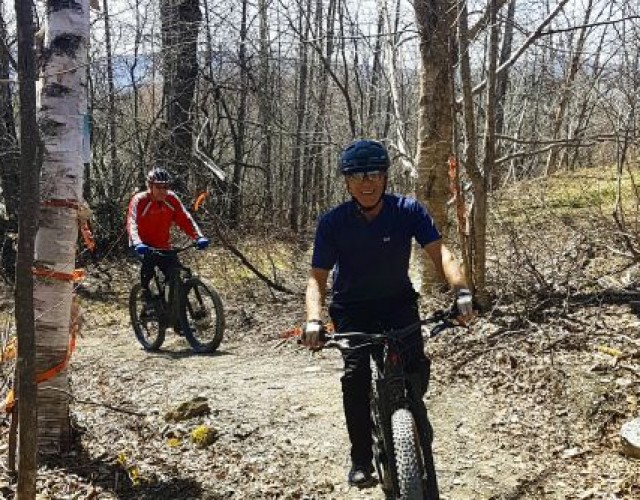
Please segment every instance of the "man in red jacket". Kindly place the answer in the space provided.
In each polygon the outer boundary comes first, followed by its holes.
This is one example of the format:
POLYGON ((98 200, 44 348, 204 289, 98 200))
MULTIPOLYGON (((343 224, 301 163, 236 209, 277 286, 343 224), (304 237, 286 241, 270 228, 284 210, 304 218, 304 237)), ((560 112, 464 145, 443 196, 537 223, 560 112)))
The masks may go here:
POLYGON ((140 279, 143 290, 143 296, 147 301, 150 297, 149 285, 157 265, 167 277, 179 265, 176 253, 158 253, 151 250, 167 250, 171 249, 170 236, 171 225, 175 224, 187 235, 196 242, 197 249, 203 250, 209 246, 209 240, 205 238, 194 220, 175 193, 169 189, 171 182, 171 177, 165 169, 156 167, 149 172, 147 178, 148 190, 135 194, 130 201, 127 216, 127 229, 129 237, 129 244, 142 259, 142 263, 140 279))

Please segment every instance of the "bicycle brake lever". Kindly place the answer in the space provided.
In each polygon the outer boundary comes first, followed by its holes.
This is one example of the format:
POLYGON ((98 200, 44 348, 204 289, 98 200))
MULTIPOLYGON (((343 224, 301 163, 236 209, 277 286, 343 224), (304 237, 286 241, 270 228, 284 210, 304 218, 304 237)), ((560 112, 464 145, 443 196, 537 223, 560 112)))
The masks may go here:
POLYGON ((348 349, 350 346, 349 340, 345 338, 341 339, 335 339, 331 340, 325 344, 325 347, 336 347, 339 349, 348 349))

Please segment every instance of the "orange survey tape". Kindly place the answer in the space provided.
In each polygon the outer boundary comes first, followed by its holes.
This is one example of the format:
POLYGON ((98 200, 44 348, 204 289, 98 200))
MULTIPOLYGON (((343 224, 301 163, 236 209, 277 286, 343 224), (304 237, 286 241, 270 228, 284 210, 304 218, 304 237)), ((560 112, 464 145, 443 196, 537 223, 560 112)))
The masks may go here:
POLYGON ((89 225, 87 221, 83 221, 80 225, 80 229, 83 239, 84 243, 88 250, 92 252, 96 250, 96 245, 89 225))
MULTIPOLYGON (((60 363, 40 374, 36 374, 36 384, 38 384, 49 380, 61 373, 67 366, 76 346, 76 329, 74 328, 71 333, 68 349, 64 359, 60 363)), ((7 395, 5 403, 5 409, 6 413, 11 413, 15 404, 15 394, 14 389, 10 389, 7 395)))
POLYGON ((196 199, 193 206, 193 210, 194 212, 198 211, 201 205, 205 200, 208 196, 208 192, 202 192, 196 199))
POLYGON ((54 199, 46 200, 41 202, 41 205, 46 207, 63 208, 67 208, 79 210, 81 208, 81 204, 76 200, 54 199))
POLYGON ((48 278, 60 281, 67 281, 76 282, 80 281, 84 279, 86 272, 82 269, 76 269, 69 273, 60 272, 45 268, 40 268, 34 267, 32 271, 34 275, 39 277, 48 278))
POLYGON ((451 203, 456 203, 456 212, 458 223, 460 228, 465 228, 466 226, 467 213, 464 198, 464 193, 460 188, 459 168, 455 156, 451 155, 448 161, 448 172, 450 184, 450 190, 452 197, 449 201, 451 203))
MULTIPOLYGON (((74 209, 80 212, 86 207, 81 203, 76 200, 60 199, 50 199, 42 202, 41 205, 45 207, 64 208, 74 209)), ((90 251, 94 251, 96 247, 91 230, 87 221, 81 218, 80 221, 79 228, 83 238, 85 245, 90 251)))

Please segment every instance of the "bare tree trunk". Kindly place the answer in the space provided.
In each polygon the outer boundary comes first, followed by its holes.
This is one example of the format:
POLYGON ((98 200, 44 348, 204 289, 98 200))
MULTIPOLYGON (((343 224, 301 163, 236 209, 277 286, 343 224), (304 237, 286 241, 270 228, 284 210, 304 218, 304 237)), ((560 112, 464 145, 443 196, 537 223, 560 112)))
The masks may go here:
MULTIPOLYGON (((474 186, 484 184, 483 174, 478 166, 478 152, 476 120, 474 108, 469 49, 468 8, 466 2, 458 2, 457 7, 459 64, 462 95, 462 111, 464 131, 464 161, 465 169, 472 181, 474 186)), ((465 267, 465 273, 469 285, 474 289, 473 272, 474 263, 473 244, 472 239, 461 240, 462 245, 467 244, 467 248, 462 249, 465 267)), ((459 219, 458 224, 463 223, 459 219)))
POLYGON ((240 38, 238 54, 239 70, 239 96, 237 110, 237 123, 233 146, 234 152, 234 166, 231 186, 230 187, 230 198, 229 222, 232 228, 239 223, 240 219, 242 200, 242 184, 244 172, 245 130, 246 111, 248 88, 247 81, 248 77, 247 72, 247 57, 246 53, 247 31, 247 0, 242 0, 242 16, 240 28, 240 38))
MULTIPOLYGON (((509 69, 506 69, 497 76, 496 89, 496 134, 502 134, 504 127, 504 120, 507 90, 509 81, 509 69)), ((506 19, 504 21, 504 33, 500 56, 500 65, 506 62, 511 54, 515 21, 514 23, 516 0, 510 0, 508 6, 506 19)), ((500 181, 500 173, 497 169, 493 169, 490 181, 489 190, 498 189, 500 181)))
POLYGON ((482 170, 478 165, 476 126, 471 78, 469 47, 468 12, 466 2, 458 3, 458 33, 459 55, 465 137, 465 168, 472 181, 473 189, 473 211, 471 215, 473 222, 471 229, 470 248, 463 249, 471 266, 466 272, 470 283, 474 287, 476 296, 483 307, 488 306, 488 298, 486 292, 486 231, 487 209, 487 184, 494 166, 496 154, 496 99, 498 44, 498 33, 497 18, 498 0, 490 0, 489 5, 488 20, 490 31, 487 53, 487 78, 486 83, 484 141, 483 148, 484 152, 482 170))
MULTIPOLYGON (((414 5, 420 38, 420 46, 422 69, 420 85, 419 128, 417 163, 418 177, 417 196, 428 208, 437 226, 446 239, 448 233, 447 214, 447 203, 449 191, 447 163, 451 150, 453 136, 452 89, 451 58, 449 51, 451 18, 449 0, 416 0, 414 5)), ((425 260, 423 283, 432 286, 440 282, 430 262, 425 260)))
POLYGON ((386 55, 384 59, 387 79, 389 86, 393 115, 393 123, 395 130, 395 148, 399 154, 404 175, 415 177, 415 168, 412 156, 410 152, 405 132, 406 118, 401 107, 401 102, 399 80, 400 76, 397 69, 397 44, 399 37, 397 31, 400 14, 400 2, 396 0, 393 16, 389 11, 387 0, 383 1, 383 10, 386 21, 387 27, 386 31, 388 35, 385 43, 386 55))
POLYGON ((378 12, 375 44, 373 50, 373 59, 371 73, 368 113, 364 124, 366 136, 377 137, 381 137, 382 132, 379 122, 375 119, 381 105, 380 101, 383 99, 379 87, 382 70, 382 66, 381 62, 382 56, 382 41, 384 37, 385 16, 387 5, 387 0, 380 0, 378 3, 378 12))
MULTIPOLYGON (((314 143, 311 150, 310 157, 313 167, 313 186, 311 190, 311 214, 316 215, 328 206, 326 177, 324 172, 325 158, 323 154, 324 145, 330 142, 326 127, 329 120, 328 115, 329 81, 330 76, 325 64, 320 66, 318 78, 318 108, 314 134, 314 143)), ((331 61, 334 52, 335 18, 337 1, 329 0, 325 16, 320 15, 322 2, 318 0, 317 4, 318 20, 319 26, 326 18, 326 43, 324 47, 324 60, 331 61)))
POLYGON ((138 61, 138 57, 142 36, 142 32, 140 18, 140 0, 135 0, 135 24, 136 26, 134 44, 133 62, 129 69, 129 74, 132 86, 133 100, 133 123, 134 129, 135 151, 137 155, 135 167, 137 171, 136 179, 139 185, 143 187, 145 180, 145 147, 141 132, 140 115, 140 95, 136 73, 138 61))
POLYGON ((105 37, 105 43, 107 70, 108 110, 109 142, 110 163, 111 177, 111 191, 110 189, 111 200, 117 200, 122 196, 121 179, 122 177, 119 166, 117 152, 117 132, 114 79, 111 40, 110 19, 108 7, 109 1, 103 0, 103 6, 105 37))
POLYGON ((178 179, 178 188, 186 186, 189 162, 191 158, 193 137, 192 105, 198 73, 198 63, 197 50, 199 28, 202 18, 199 6, 199 0, 161 0, 162 45, 164 73, 164 99, 166 107, 166 115, 168 143, 164 144, 162 154, 164 160, 169 161, 183 174, 178 179))
POLYGON ((474 188, 473 237, 473 278, 476 296, 482 307, 488 307, 488 297, 486 287, 486 233, 488 204, 487 195, 487 182, 491 177, 491 173, 494 167, 496 155, 496 90, 498 47, 498 36, 497 15, 498 5, 497 0, 489 0, 489 25, 490 29, 487 64, 486 117, 484 143, 484 154, 482 178, 474 188))
POLYGON ((295 232, 299 231, 301 200, 301 195, 300 191, 301 183, 301 168, 304 145, 303 134, 305 127, 305 119, 307 107, 308 77, 308 55, 307 42, 311 28, 308 18, 311 8, 311 0, 306 0, 306 6, 301 3, 300 8, 300 22, 299 37, 300 65, 298 71, 298 83, 296 104, 297 108, 296 119, 296 128, 295 141, 292 153, 291 192, 291 202, 289 216, 290 228, 295 232))
POLYGON ((73 272, 76 254, 78 211, 82 203, 83 163, 82 136, 84 117, 87 111, 86 78, 87 53, 89 38, 89 0, 66 1, 48 0, 46 6, 45 33, 39 104, 39 119, 44 151, 40 189, 41 205, 38 230, 35 243, 35 272, 39 276, 34 295, 36 326, 37 372, 42 374, 57 366, 62 368, 56 375, 38 385, 39 414, 38 419, 38 446, 41 453, 58 453, 70 448, 69 383, 66 363, 69 347, 73 272))
MULTIPOLYGON (((556 108, 552 124, 551 139, 556 139, 565 120, 567 109, 569 105, 571 96, 571 88, 577 75, 583 55, 586 38, 587 29, 586 25, 589 23, 593 6, 593 0, 589 0, 584 14, 583 25, 580 29, 576 45, 573 49, 573 55, 565 78, 564 87, 561 93, 560 100, 556 108)), ((552 148, 548 154, 545 170, 545 176, 554 172, 557 166, 558 148, 552 148)))
POLYGON ((258 97, 259 101, 259 115, 261 143, 260 148, 260 163, 265 169, 265 185, 264 208, 266 214, 271 214, 273 209, 273 193, 272 148, 272 125, 273 119, 271 101, 272 84, 271 83, 269 34, 268 13, 266 0, 258 0, 260 41, 259 48, 259 77, 260 85, 258 97))
MULTIPOLYGON (((2 48, 0 52, 0 79, 4 82, 0 84, 0 149, 3 155, 0 167, 0 179, 2 186, 2 193, 10 229, 15 231, 17 222, 18 202, 20 193, 19 184, 19 158, 13 104, 12 99, 13 95, 11 86, 8 82, 11 68, 11 57, 9 51, 2 48)), ((3 42, 4 47, 8 47, 6 24, 3 15, 3 6, 4 0, 0 0, 0 38, 3 42)), ((6 272, 13 272, 13 269, 5 269, 6 272)))
POLYGON ((19 500, 35 499, 36 491, 38 419, 37 404, 36 365, 36 351, 34 311, 33 279, 34 243, 39 202, 38 191, 39 167, 39 141, 36 117, 36 106, 33 8, 32 3, 21 0, 15 0, 18 36, 18 74, 20 82, 20 119, 21 123, 20 144, 21 175, 20 180, 20 214, 15 296, 16 326, 18 336, 17 379, 17 388, 19 424, 19 470, 17 496, 19 500))

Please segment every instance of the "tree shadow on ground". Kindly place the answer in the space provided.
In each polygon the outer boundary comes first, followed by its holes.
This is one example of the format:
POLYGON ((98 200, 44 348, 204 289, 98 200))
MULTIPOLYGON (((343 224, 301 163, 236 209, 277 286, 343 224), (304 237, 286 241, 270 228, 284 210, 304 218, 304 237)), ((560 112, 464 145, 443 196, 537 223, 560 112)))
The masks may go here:
POLYGON ((172 350, 162 349, 158 351, 148 352, 147 354, 152 358, 181 359, 192 357, 214 358, 224 356, 232 355, 234 353, 220 349, 219 349, 212 353, 196 353, 190 348, 187 348, 179 350, 172 350))
MULTIPOLYGON (((40 465, 53 470, 58 470, 67 475, 73 475, 85 481, 87 485, 93 485, 120 499, 155 500, 163 499, 182 500, 202 498, 203 492, 202 486, 195 479, 183 477, 174 477, 166 479, 159 479, 142 475, 138 484, 134 485, 124 466, 117 462, 117 457, 111 457, 104 455, 97 457, 92 457, 83 447, 76 447, 73 452, 60 456, 45 456, 40 458, 40 465)), ((96 498, 100 497, 99 492, 96 498)))

